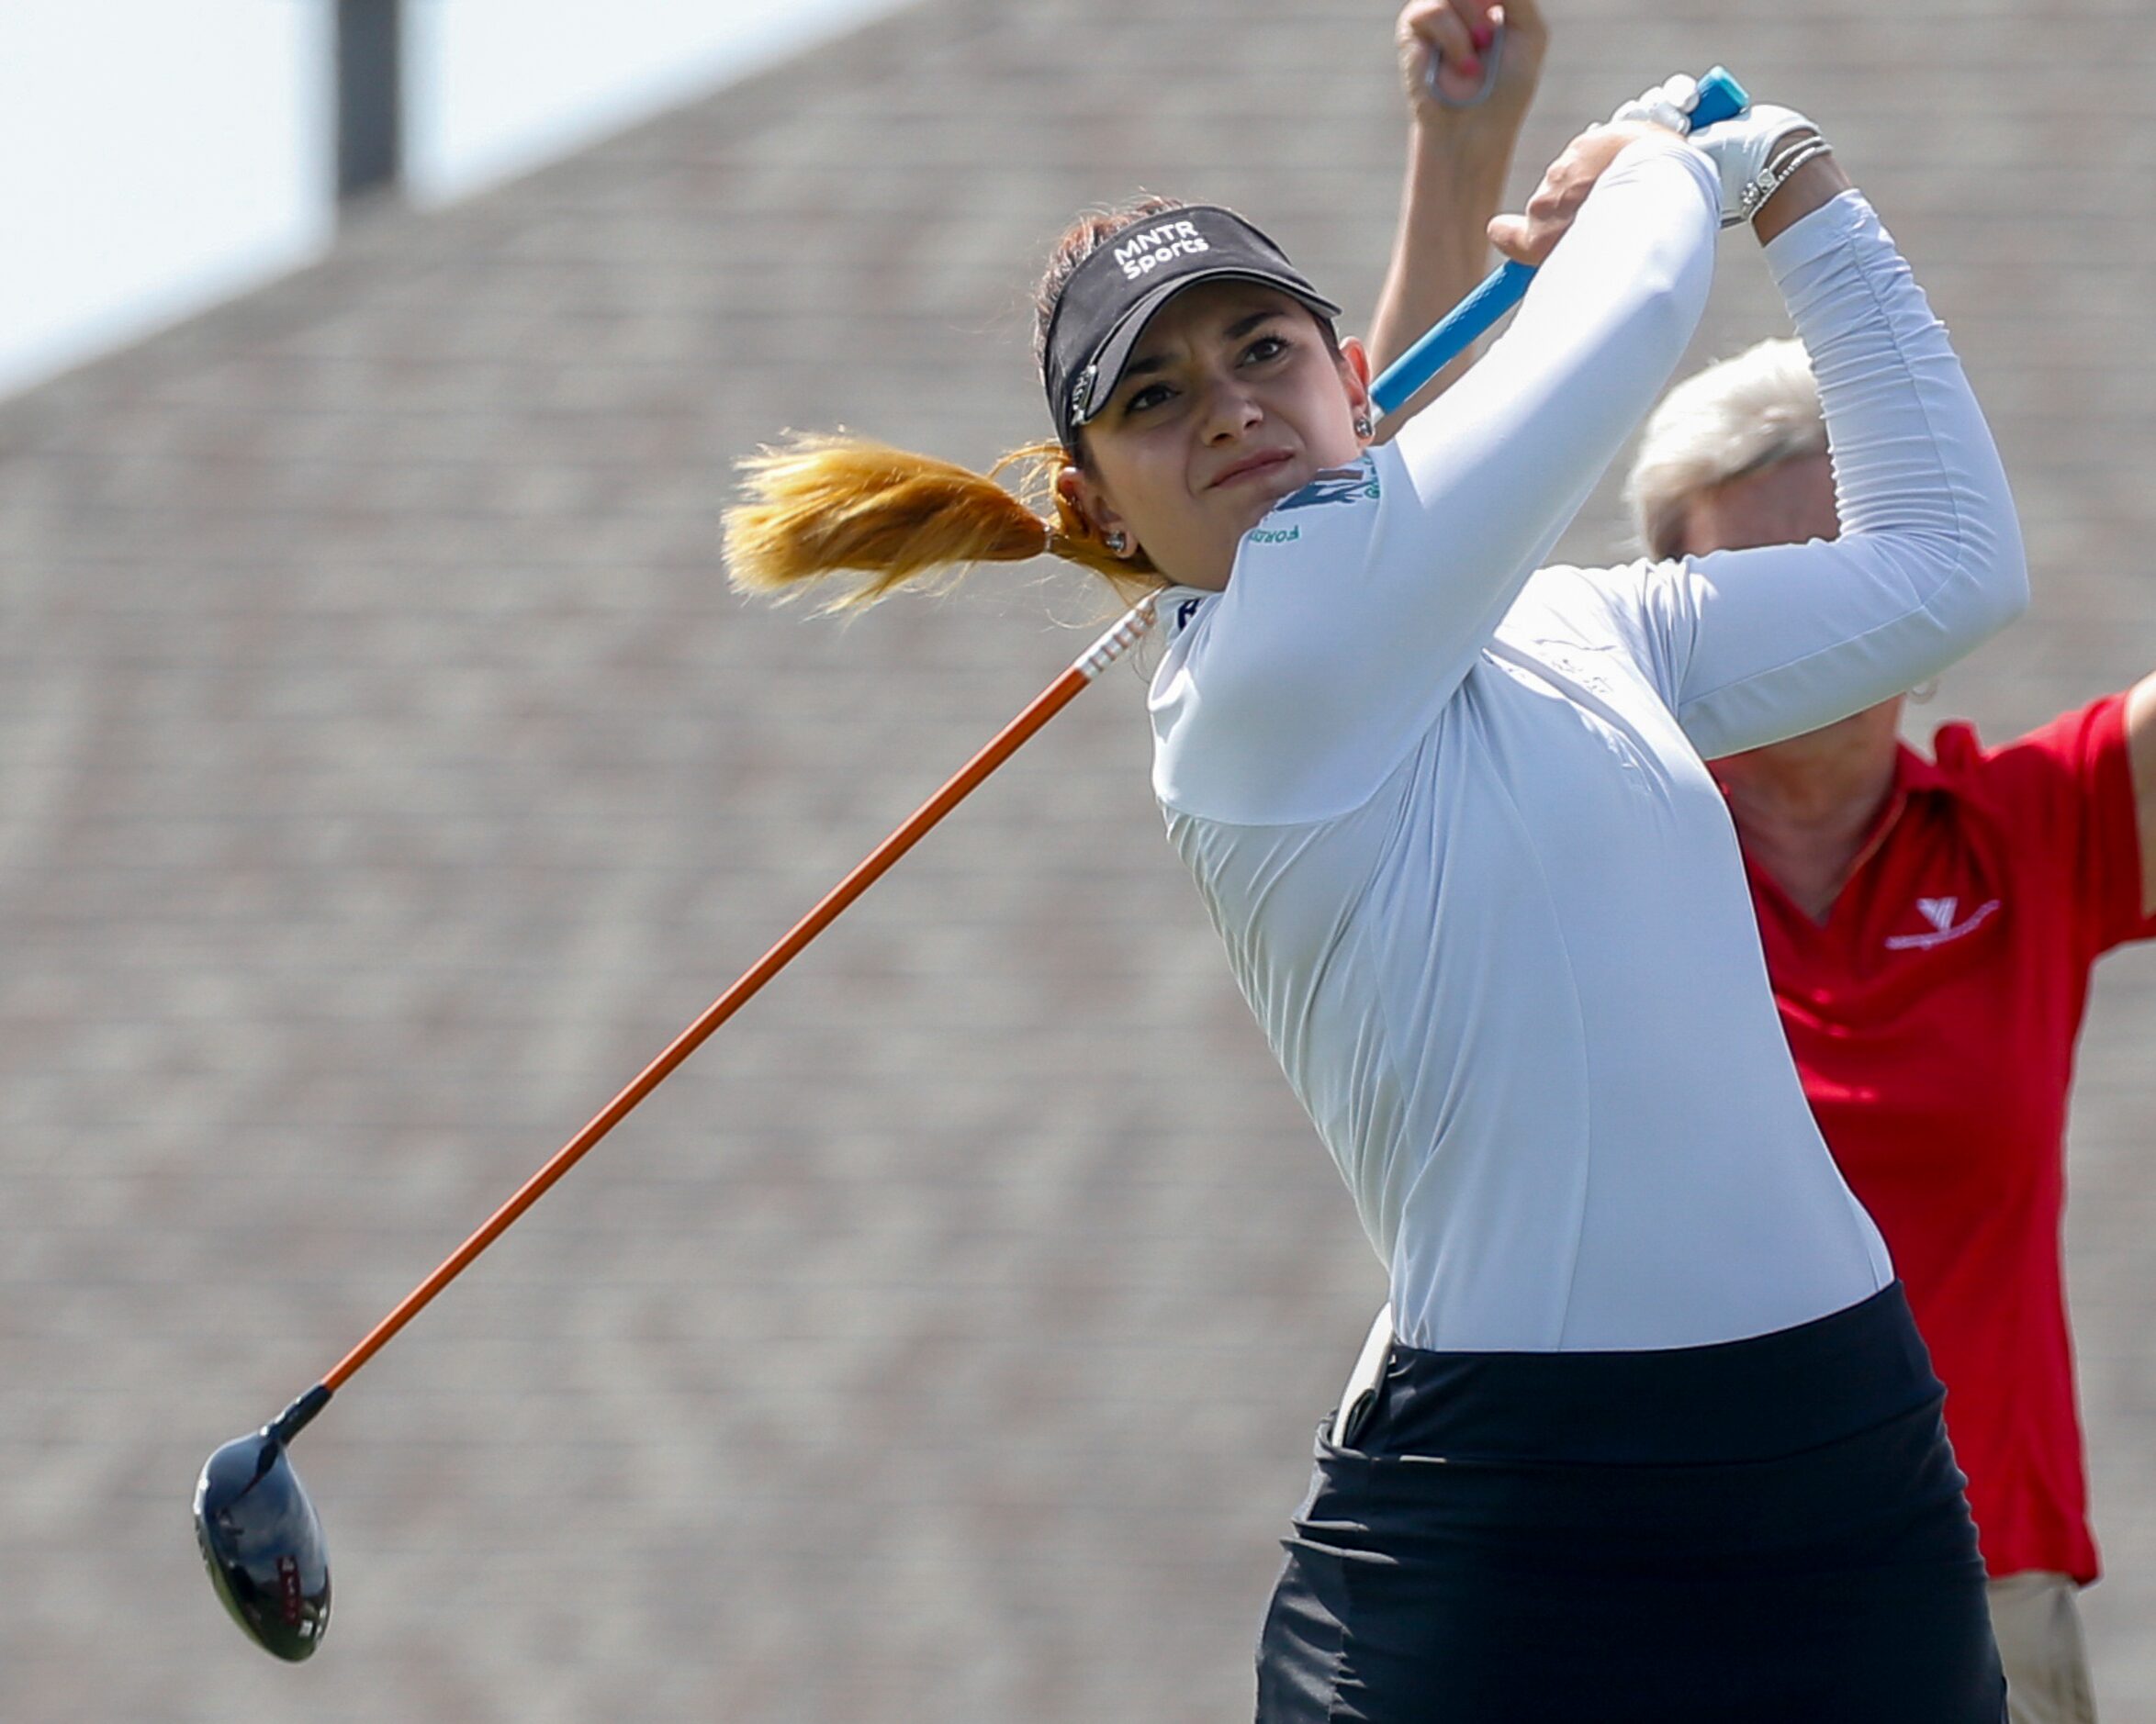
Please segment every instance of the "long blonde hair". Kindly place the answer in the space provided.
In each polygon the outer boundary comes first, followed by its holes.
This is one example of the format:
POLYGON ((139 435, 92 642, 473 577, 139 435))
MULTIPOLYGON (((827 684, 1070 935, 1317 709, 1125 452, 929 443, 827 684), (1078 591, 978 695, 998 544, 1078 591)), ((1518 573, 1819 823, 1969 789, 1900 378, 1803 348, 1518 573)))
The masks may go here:
MULTIPOLYGON (((986 474, 872 441, 841 435, 797 432, 740 462, 744 498, 724 512, 724 552, 732 583, 739 591, 792 597, 832 581, 823 610, 840 610, 866 607, 902 587, 948 587, 975 565, 1052 555, 1094 571, 1127 603, 1168 584, 1140 548, 1117 556, 1057 488, 1062 469, 1084 465, 1084 453, 1049 441, 1007 453, 986 474), (1017 489, 1002 482, 1015 469, 1017 489)), ((1071 274, 1099 245, 1127 227, 1180 206, 1176 201, 1151 196, 1081 216, 1060 239, 1035 294, 1035 359, 1044 354, 1049 325, 1071 274)))
POLYGON ((740 462, 746 497, 724 513, 725 556, 732 583, 740 592, 797 596, 812 585, 837 578, 821 608, 834 611, 865 607, 904 586, 945 588, 983 562, 1020 562, 1049 554, 1100 574, 1127 603, 1166 584, 1141 551, 1118 558, 1057 491, 1054 481, 1071 458, 1059 443, 1040 442, 1005 454, 987 474, 872 441, 839 435, 798 433, 740 462), (1019 468, 1022 490, 1016 493, 1000 482, 1003 473, 1019 468), (1039 499, 1052 499, 1053 514, 1037 512, 1039 499))

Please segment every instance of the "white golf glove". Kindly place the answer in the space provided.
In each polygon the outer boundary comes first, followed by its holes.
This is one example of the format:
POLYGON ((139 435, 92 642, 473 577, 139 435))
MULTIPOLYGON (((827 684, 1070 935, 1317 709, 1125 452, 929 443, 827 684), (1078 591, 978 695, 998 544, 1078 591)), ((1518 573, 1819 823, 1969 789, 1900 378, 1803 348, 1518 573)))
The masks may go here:
POLYGON ((1698 82, 1688 74, 1679 73, 1619 106, 1611 116, 1611 124, 1643 122, 1656 124, 1680 134, 1690 133, 1690 115, 1699 97, 1698 82))
POLYGON ((1691 132, 1690 117, 1700 96, 1697 80, 1680 73, 1616 108, 1611 123, 1649 122, 1686 134, 1715 166, 1721 185, 1721 219, 1724 228, 1749 219, 1795 168, 1827 149, 1811 121, 1790 108, 1757 103, 1740 116, 1691 132), (1788 141, 1804 132, 1814 137, 1788 141))
POLYGON ((1750 220, 1792 172, 1828 149, 1811 121, 1791 108, 1757 103, 1740 117, 1702 128, 1690 135, 1690 141, 1712 161, 1720 179, 1723 227, 1750 220))

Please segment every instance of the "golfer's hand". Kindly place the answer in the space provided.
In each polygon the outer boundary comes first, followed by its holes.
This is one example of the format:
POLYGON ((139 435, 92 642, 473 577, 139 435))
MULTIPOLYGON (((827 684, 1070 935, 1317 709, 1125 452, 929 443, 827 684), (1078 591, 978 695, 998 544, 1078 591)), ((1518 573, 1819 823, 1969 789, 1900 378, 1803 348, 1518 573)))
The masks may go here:
POLYGON ((1509 150, 1534 94, 1548 44, 1548 31, 1535 0, 1407 0, 1396 21, 1396 44, 1401 78, 1411 115, 1419 126, 1442 126, 1464 138, 1482 133, 1498 134, 1509 150), (1488 58, 1494 52, 1498 59, 1494 81, 1488 78, 1488 58), (1488 97, 1476 101, 1488 83, 1488 97))
POLYGON ((1640 138, 1656 135, 1664 129, 1643 121, 1623 121, 1591 127, 1574 139, 1550 165, 1521 215, 1499 215, 1488 224, 1491 243, 1510 260, 1539 267, 1571 224, 1598 179, 1626 145, 1640 138))

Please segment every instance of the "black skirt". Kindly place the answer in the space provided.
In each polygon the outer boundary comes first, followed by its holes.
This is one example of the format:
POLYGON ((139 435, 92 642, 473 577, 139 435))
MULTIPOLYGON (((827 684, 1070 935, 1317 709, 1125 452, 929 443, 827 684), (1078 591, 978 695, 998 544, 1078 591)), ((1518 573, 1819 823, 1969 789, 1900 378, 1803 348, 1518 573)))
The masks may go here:
POLYGON ((1376 1405, 1349 1449, 1320 1427, 1313 1489, 1299 1516, 1259 1645, 1257 1718, 1273 1724, 2001 1724, 2006 1694, 1986 1614, 1983 1566, 1940 1414, 1944 1396, 1897 1283, 1854 1307, 1788 1331, 1711 1347, 1635 1353, 1457 1353, 1394 1347, 1376 1405))

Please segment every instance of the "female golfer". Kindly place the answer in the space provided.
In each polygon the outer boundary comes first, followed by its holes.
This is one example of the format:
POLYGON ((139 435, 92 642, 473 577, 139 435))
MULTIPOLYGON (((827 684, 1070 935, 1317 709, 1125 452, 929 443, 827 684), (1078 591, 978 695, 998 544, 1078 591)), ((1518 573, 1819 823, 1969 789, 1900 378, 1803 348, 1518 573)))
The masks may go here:
MULTIPOLYGON (((1709 765, 1730 804, 1782 1024, 1816 1121, 1846 1179, 1879 1226, 1948 1401, 1948 1427, 1978 1529, 2012 1724, 2094 1724, 2097 1703, 2076 1595, 2097 1576, 2061 1247, 2069 1097, 2093 964, 2108 948, 2156 938, 2156 675, 1986 748, 1967 723, 1941 727, 1928 756, 1903 743, 1900 695, 1825 726, 1709 765)), ((1816 386, 1801 343, 1776 338, 1712 364, 1672 389, 1644 426, 1625 488, 1641 549, 1657 559, 1838 535, 1834 476, 1816 386)), ((1462 296, 1500 195, 1489 167, 1507 160, 1532 97, 1548 32, 1529 0, 1507 5, 1501 76, 1484 103, 1445 107, 1430 69, 1439 55, 1463 94, 1490 39, 1488 0, 1407 0, 1396 32, 1411 125, 1401 225, 1368 344, 1380 367, 1462 296)), ((1387 417, 1396 435, 1412 403, 1387 417)))
POLYGON ((1262 234, 1225 210, 1151 207, 1074 229, 1045 283, 1041 358, 1060 467, 1053 523, 963 470, 877 447, 820 440, 766 453, 728 527, 736 579, 764 589, 852 569, 857 601, 949 564, 1053 551, 1158 594, 1169 637, 1151 685, 1155 790, 1252 1005, 1387 1263, 1398 1332, 1368 1416, 1327 1431, 1259 1648, 1260 1719, 1996 1722, 2004 1699, 1971 1530, 1932 1376, 1876 1231, 1838 1177, 1807 1111, 1770 1001, 1729 816, 1700 757, 1756 745, 1872 703, 1962 654, 2026 600, 2017 530, 1991 440, 1946 339, 1876 218, 1800 117, 1769 108, 1686 140, 1640 118, 1680 119, 1673 86, 1577 139, 1497 241, 1542 269, 1507 337, 1393 442, 1374 449, 1363 351, 1332 336, 1334 309, 1262 234), (1716 226, 1748 215, 1815 359, 1845 489, 1841 540, 1602 573, 1536 566, 1677 364, 1706 297, 1716 226))

